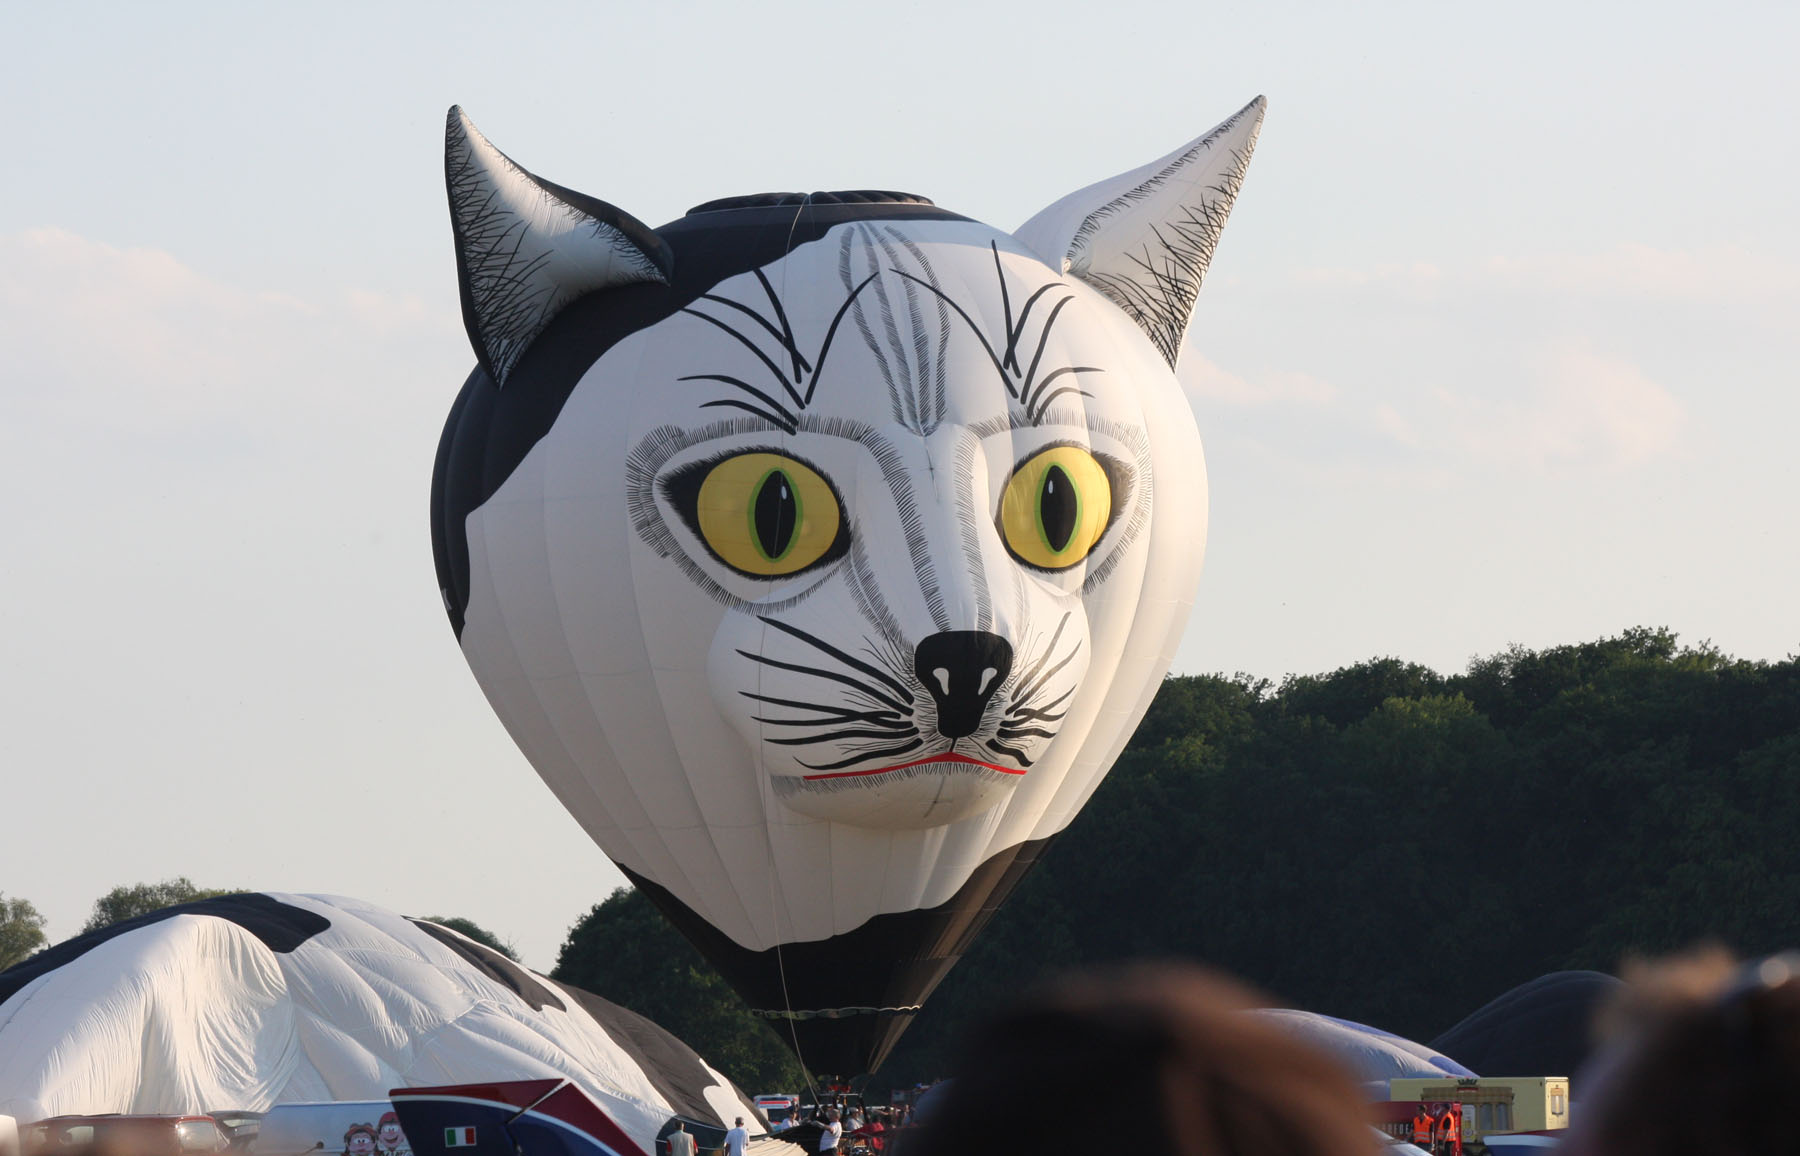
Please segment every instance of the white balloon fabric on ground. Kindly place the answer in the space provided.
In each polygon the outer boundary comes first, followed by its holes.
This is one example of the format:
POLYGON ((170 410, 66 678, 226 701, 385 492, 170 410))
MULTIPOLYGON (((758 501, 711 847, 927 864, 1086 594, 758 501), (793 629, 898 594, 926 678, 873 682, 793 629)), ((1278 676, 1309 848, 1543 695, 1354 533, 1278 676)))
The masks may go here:
POLYGON ((1387 1099, 1388 1081, 1398 1078, 1447 1076, 1452 1077, 1471 1077, 1477 1074, 1455 1060, 1425 1045, 1377 1028, 1323 1014, 1293 1009, 1259 1009, 1245 1014, 1261 1016, 1337 1058, 1378 1099, 1387 1099))
POLYGON ((382 1099, 394 1087, 561 1076, 575 1082, 648 1153, 662 1127, 675 1115, 728 1128, 735 1117, 758 1119, 744 1096, 682 1043, 641 1016, 536 974, 456 932, 346 898, 253 892, 212 899, 152 913, 60 944, 0 975, 0 1113, 23 1121, 73 1113, 190 1113, 308 1101, 382 1099))

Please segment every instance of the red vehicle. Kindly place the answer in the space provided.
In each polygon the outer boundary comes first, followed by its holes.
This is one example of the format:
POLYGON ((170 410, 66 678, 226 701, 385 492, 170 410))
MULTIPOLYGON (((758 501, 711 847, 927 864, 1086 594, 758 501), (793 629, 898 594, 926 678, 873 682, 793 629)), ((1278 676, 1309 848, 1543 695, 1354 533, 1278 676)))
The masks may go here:
POLYGON ((22 1156, 153 1156, 186 1156, 224 1152, 231 1144, 225 1132, 210 1115, 107 1115, 54 1117, 28 1125, 21 1136, 22 1156))

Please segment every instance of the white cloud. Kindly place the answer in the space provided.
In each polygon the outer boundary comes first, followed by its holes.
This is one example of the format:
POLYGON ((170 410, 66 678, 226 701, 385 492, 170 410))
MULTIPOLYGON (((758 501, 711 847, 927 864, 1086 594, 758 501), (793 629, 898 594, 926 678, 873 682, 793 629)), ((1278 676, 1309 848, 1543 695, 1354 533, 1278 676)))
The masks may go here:
POLYGON ((6 388, 15 413, 87 429, 168 430, 227 421, 268 424, 272 412, 320 414, 340 405, 371 402, 369 382, 408 377, 407 367, 442 370, 453 391, 462 339, 453 312, 430 309, 417 300, 352 289, 325 301, 306 301, 278 291, 239 287, 207 276, 163 251, 117 248, 59 229, 39 229, 0 237, 0 329, 10 360, 6 388))
POLYGON ((1486 262, 1477 275, 1492 283, 1523 290, 1550 290, 1590 295, 1663 298, 1693 300, 1748 300, 1800 292, 1800 267, 1775 257, 1730 246, 1717 246, 1686 250, 1661 249, 1633 242, 1599 253, 1561 253, 1495 257, 1486 262))
POLYGON ((1679 453, 1687 415, 1679 400, 1630 362, 1577 348, 1559 348, 1540 358, 1517 401, 1496 401, 1440 389, 1433 391, 1434 412, 1424 419, 1439 424, 1440 440, 1445 446, 1493 462, 1523 462, 1542 467, 1627 468, 1679 453))
POLYGON ((1364 267, 1342 266, 1305 267, 1291 273, 1291 284, 1306 290, 1380 291, 1415 298, 1477 289, 1537 294, 1547 292, 1596 297, 1698 301, 1754 301, 1800 293, 1800 266, 1772 255, 1731 246, 1710 246, 1691 249, 1664 249, 1640 243, 1625 243, 1604 251, 1493 255, 1483 259, 1446 262, 1381 263, 1364 267))
POLYGON ((1190 348, 1182 356, 1177 368, 1177 376, 1191 400, 1239 406, 1254 406, 1280 402, 1319 405, 1335 400, 1338 391, 1331 383, 1299 371, 1268 371, 1249 379, 1229 372, 1190 348))
POLYGON ((1437 264, 1422 261, 1407 263, 1382 263, 1366 268, 1327 266, 1302 268, 1293 275, 1294 281, 1301 286, 1335 288, 1339 287, 1358 288, 1373 286, 1395 287, 1415 291, 1432 289, 1444 280, 1444 273, 1437 264))

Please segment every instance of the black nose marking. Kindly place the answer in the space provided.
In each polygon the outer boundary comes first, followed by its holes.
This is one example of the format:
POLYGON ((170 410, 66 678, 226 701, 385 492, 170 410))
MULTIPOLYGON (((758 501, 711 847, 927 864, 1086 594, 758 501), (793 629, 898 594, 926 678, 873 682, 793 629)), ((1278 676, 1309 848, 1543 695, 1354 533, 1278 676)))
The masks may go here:
POLYGON ((974 733, 993 694, 1007 677, 1013 660, 1013 648, 1005 638, 983 631, 948 631, 926 636, 915 649, 914 673, 936 702, 939 734, 955 739, 974 733))

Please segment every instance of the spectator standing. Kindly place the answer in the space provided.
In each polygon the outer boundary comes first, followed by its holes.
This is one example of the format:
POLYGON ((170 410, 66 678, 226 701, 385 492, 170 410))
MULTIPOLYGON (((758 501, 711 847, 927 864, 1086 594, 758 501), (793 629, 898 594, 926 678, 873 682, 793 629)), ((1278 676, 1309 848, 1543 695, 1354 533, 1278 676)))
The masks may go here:
POLYGON ((1574 1079, 1583 1101, 1562 1149, 1570 1156, 1765 1156, 1795 1151, 1794 1129, 1786 1106, 1800 1100, 1800 954, 1786 953, 1739 965, 1721 948, 1705 948, 1655 963, 1634 962, 1625 969, 1626 984, 1600 1014, 1601 1050, 1574 1079))
POLYGON ((1457 1105, 1447 1104, 1442 1106, 1436 1125, 1436 1143, 1433 1149, 1441 1156, 1453 1156, 1460 1151, 1460 1121, 1457 1105))
POLYGON ((669 1149, 669 1156, 696 1156, 696 1142, 693 1136, 685 1131, 685 1124, 678 1120, 676 1124, 676 1131, 670 1134, 667 1138, 669 1149))
POLYGON ((1351 1076, 1331 1057, 1247 1011, 1263 1002, 1235 982, 1185 965, 1139 965, 1077 976, 1053 985, 978 1028, 961 1052, 957 1070, 905 1144, 907 1156, 998 1156, 1035 1151, 1152 1153, 1158 1156, 1377 1156, 1377 1132, 1366 1124, 1367 1104, 1351 1076))
POLYGON ((1411 1142, 1419 1148, 1430 1150, 1433 1138, 1433 1120, 1427 1104, 1421 1100, 1412 1120, 1411 1142))
POLYGON ((834 1108, 827 1111, 825 1126, 820 1135, 818 1151, 822 1154, 830 1154, 836 1156, 843 1134, 843 1130, 838 1110, 834 1108))
POLYGON ((879 1156, 884 1151, 886 1126, 884 1122, 884 1114, 878 1110, 871 1114, 871 1119, 856 1133, 866 1140, 870 1149, 879 1156))
POLYGON ((726 1132, 724 1144, 724 1156, 745 1156, 745 1150, 748 1139, 748 1135, 743 1116, 735 1117, 735 1126, 726 1132))

